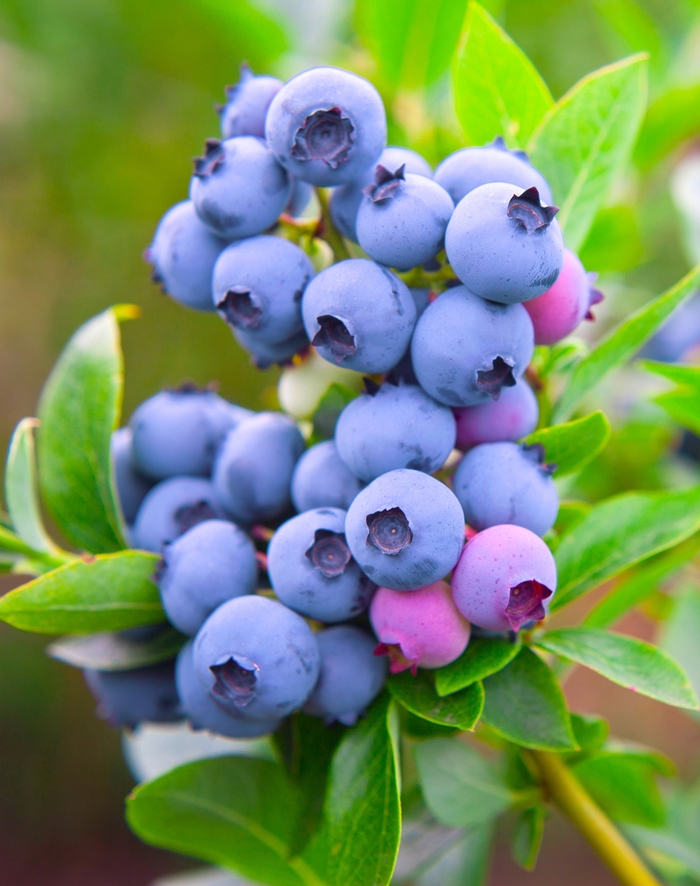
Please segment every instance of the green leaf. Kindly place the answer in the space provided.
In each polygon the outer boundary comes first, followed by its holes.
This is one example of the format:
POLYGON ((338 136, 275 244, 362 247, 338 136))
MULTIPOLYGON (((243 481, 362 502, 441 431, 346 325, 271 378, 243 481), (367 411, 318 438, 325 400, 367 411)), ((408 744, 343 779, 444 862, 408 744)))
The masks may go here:
POLYGON ((622 170, 629 157, 644 114, 647 98, 647 59, 645 55, 636 55, 590 73, 571 88, 546 115, 533 135, 528 148, 533 164, 544 172, 552 189, 555 201, 561 208, 558 218, 569 249, 577 252, 584 242, 595 217, 611 186, 622 170))
POLYGON ((516 796, 505 785, 495 766, 488 762, 474 749, 459 740, 438 738, 423 742, 415 746, 414 751, 422 792, 428 809, 440 821, 452 827, 468 828, 481 825, 495 818, 511 806, 516 796))
POLYGON ((563 694, 554 674, 539 656, 525 646, 507 667, 483 681, 486 697, 482 720, 505 738, 523 747, 553 751, 578 750, 563 694))
POLYGON ((471 0, 453 66, 453 86, 457 115, 468 143, 479 146, 501 135, 510 147, 524 146, 535 128, 545 114, 553 105, 553 100, 546 85, 529 59, 481 6, 471 0))
POLYGON ((661 648, 674 657, 687 672, 696 694, 700 696, 700 644, 697 639, 700 635, 700 594, 695 587, 687 587, 675 597, 673 609, 669 618, 665 624, 660 643, 661 648))
POLYGON ((695 291, 700 281, 700 265, 671 288, 633 313, 607 336, 598 346, 579 362, 573 371, 566 389, 553 409, 553 420, 559 422, 566 418, 586 395, 610 373, 626 362, 658 329, 676 308, 695 291))
POLYGON ((682 426, 689 429, 696 434, 700 433, 700 367, 674 364, 665 364, 652 361, 644 361, 640 364, 645 370, 661 376, 677 384, 676 388, 658 395, 653 398, 671 417, 682 426))
POLYGON ((571 714, 571 721, 575 739, 581 751, 576 755, 580 755, 582 759, 598 751, 609 738, 609 725, 604 719, 576 714, 571 714))
POLYGON ((382 85, 390 91, 419 89, 435 82, 448 68, 457 42, 467 6, 466 0, 385 0, 381 4, 369 0, 358 0, 355 6, 355 20, 358 34, 376 61, 382 85))
POLYGON ((304 856, 328 886, 385 886, 390 882, 396 862, 401 832, 401 812, 399 796, 399 768, 397 744, 398 739, 395 712, 385 694, 371 706, 366 717, 344 736, 333 758, 329 774, 324 807, 324 824, 304 856))
POLYGON ((645 753, 604 751, 575 765, 572 770, 593 799, 609 815, 615 820, 653 827, 661 827, 665 820, 664 803, 656 779, 658 775, 668 776, 673 774, 673 768, 669 768, 668 761, 660 755, 645 753))
POLYGON ((483 691, 480 683, 475 682, 460 691, 443 698, 437 694, 433 675, 425 670, 419 670, 415 677, 409 670, 391 676, 387 683, 390 692, 399 703, 412 713, 422 718, 438 724, 456 727, 462 730, 473 730, 480 717, 484 701, 483 691))
POLYGON ((107 671, 121 671, 142 667, 175 657, 185 643, 187 638, 169 626, 158 626, 154 628, 147 627, 120 633, 101 633, 84 636, 74 636, 62 637, 48 646, 47 651, 49 656, 77 668, 107 671))
POLYGON ((137 310, 131 306, 118 306, 94 317, 77 330, 65 347, 44 386, 39 405, 40 424, 37 441, 40 486, 47 509, 62 534, 79 549, 95 553, 112 552, 126 547, 114 487, 110 457, 110 438, 119 421, 123 384, 123 366, 118 321, 137 316, 137 310))
POLYGON ((643 262, 644 248, 639 220, 633 207, 625 205, 617 205, 600 209, 579 252, 579 257, 585 268, 601 273, 618 273, 633 269, 643 262))
POLYGON ((552 600, 551 611, 555 611, 570 603, 590 589, 617 575, 625 569, 680 543, 700 529, 700 486, 687 490, 656 493, 626 493, 606 500, 592 508, 589 514, 562 539, 555 553, 558 576, 558 589, 552 600))
POLYGON ((648 360, 642 360, 639 364, 644 370, 663 377, 682 386, 688 386, 700 390, 700 367, 693 365, 689 365, 665 363, 648 360))
POLYGON ((164 616, 157 587, 151 580, 158 558, 154 555, 138 551, 127 551, 114 554, 80 558, 43 575, 0 598, 0 619, 21 630, 54 634, 80 634, 120 630, 163 621, 164 616))
POLYGON ((700 128, 700 82, 691 84, 675 85, 659 96, 650 104, 635 148, 634 159, 643 171, 648 171, 664 157, 684 141, 695 136, 700 128))
POLYGON ((485 886, 487 881, 490 858, 494 835, 494 825, 491 823, 485 826, 470 829, 464 836, 452 843, 430 867, 416 879, 416 886, 485 886))
POLYGON ((532 640, 541 648, 561 657, 590 668, 613 682, 665 703, 683 708, 698 709, 698 701, 688 677, 679 665, 668 655, 652 645, 638 639, 595 628, 585 627, 574 627, 551 631, 532 640))
POLYGON ((279 765, 266 760, 230 756, 204 760, 182 766, 136 789, 127 800, 127 821, 132 830, 142 839, 151 844, 202 859, 213 864, 232 869, 256 881, 282 886, 319 886, 322 882, 302 859, 290 859, 288 849, 299 801, 298 794, 279 765))
POLYGON ((36 466, 33 429, 38 425, 37 419, 25 418, 19 422, 13 434, 8 453, 5 474, 5 495, 8 511, 14 528, 19 536, 35 551, 45 553, 56 553, 58 549, 45 531, 41 515, 37 487, 36 466))
POLYGON ((319 402, 317 409, 312 418, 313 424, 313 433, 312 442, 316 442, 333 437, 338 417, 346 405, 357 397, 358 392, 345 385, 334 382, 328 388, 319 402))
POLYGON ((511 851, 516 862, 527 871, 533 871, 536 865, 544 833, 544 828, 546 817, 546 807, 542 804, 538 804, 522 811, 516 821, 511 841, 511 851))
POLYGON ((15 533, 0 524, 0 551, 4 553, 16 554, 30 558, 37 556, 37 552, 15 533))
POLYGON ((597 411, 583 418, 535 431, 522 442, 529 445, 539 444, 545 447, 545 462, 556 465, 556 473, 557 477, 576 472, 599 454, 608 442, 611 430, 609 423, 603 412, 597 411))
POLYGON ((460 658, 435 672, 435 687, 439 696, 448 696, 465 688, 502 669, 513 659, 520 649, 520 643, 500 638, 476 638, 471 639, 467 648, 460 658))
MULTIPOLYGON (((673 883, 678 882, 680 877, 686 876, 690 877, 690 884, 700 882, 700 852, 696 842, 688 841, 677 835, 666 830, 649 829, 638 826, 627 826, 625 831, 642 850, 647 859, 663 874, 673 883)), ((685 886, 686 881, 681 879, 680 883, 685 886)))

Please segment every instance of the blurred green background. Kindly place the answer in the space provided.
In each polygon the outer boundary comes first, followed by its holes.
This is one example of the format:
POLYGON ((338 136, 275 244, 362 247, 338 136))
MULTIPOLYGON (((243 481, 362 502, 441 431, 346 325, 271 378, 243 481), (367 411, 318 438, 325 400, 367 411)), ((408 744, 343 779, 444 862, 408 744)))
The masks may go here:
MULTIPOLYGON (((217 378, 222 394, 252 408, 273 404, 277 371, 255 371, 218 318, 187 312, 159 293, 141 256, 162 213, 186 194, 192 161, 207 137, 219 134, 213 107, 246 59, 256 71, 286 76, 314 63, 337 63, 372 77, 383 92, 389 110, 392 138, 419 148, 433 163, 463 143, 450 109, 448 52, 434 58, 435 80, 423 95, 377 49, 376 36, 387 23, 401 30, 402 9, 445 10, 446 45, 454 46, 464 6, 432 0, 387 0, 382 20, 376 0, 298 0, 0 0, 0 442, 3 452, 16 421, 33 413, 41 385, 62 345, 77 325, 111 303, 130 302, 143 306, 143 319, 123 327, 126 366, 125 415, 160 387, 190 378, 202 384, 217 378)), ((591 336, 679 278, 688 269, 694 248, 686 233, 691 220, 674 206, 670 185, 679 163, 700 147, 700 1, 694 0, 507 0, 484 4, 530 56, 557 98, 589 70, 642 49, 652 53, 652 104, 630 173, 619 181, 582 252, 588 268, 600 271, 608 297, 591 336)), ((0 629, 0 885, 140 886, 182 863, 139 845, 122 824, 122 798, 132 784, 119 755, 119 736, 97 721, 80 676, 42 656, 43 639, 0 629)), ((660 413, 618 419, 617 440, 580 482, 578 492, 595 498, 619 488, 662 486, 674 431, 647 432, 660 413)), ((611 688, 604 693, 594 679, 572 689, 585 709, 603 706, 617 732, 655 742, 681 762, 687 776, 695 773, 699 732, 685 720, 658 722, 656 707, 638 699, 622 702, 611 688)), ((580 882, 609 882, 566 829, 561 846, 546 846, 538 883, 576 882, 569 863, 581 855, 580 882)), ((499 860, 495 883, 519 883, 526 876, 499 860)), ((9 589, 13 580, 4 576, 0 590, 9 589)))

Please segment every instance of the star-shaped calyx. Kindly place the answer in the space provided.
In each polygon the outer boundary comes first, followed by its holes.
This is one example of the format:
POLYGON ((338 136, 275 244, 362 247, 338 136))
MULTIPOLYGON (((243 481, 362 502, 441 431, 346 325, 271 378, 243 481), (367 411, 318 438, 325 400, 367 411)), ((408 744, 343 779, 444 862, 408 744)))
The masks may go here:
POLYGON ((479 392, 487 394, 494 400, 498 400, 504 387, 512 387, 516 385, 516 380, 513 374, 513 362, 498 356, 493 359, 491 369, 482 370, 478 370, 476 374, 476 386, 479 392))
POLYGON ((232 704, 239 709, 245 707, 255 698, 259 669, 257 665, 246 657, 238 655, 232 655, 209 668, 216 679, 212 691, 217 700, 226 704, 232 704))
POLYGON ((333 107, 326 110, 318 110, 306 117, 302 126, 296 132, 290 154, 296 159, 303 161, 321 160, 331 168, 336 169, 347 160, 354 141, 354 127, 350 118, 344 115, 340 107, 333 107))
POLYGON ((510 589, 510 595, 509 602, 505 610, 505 614, 514 631, 518 631, 523 624, 533 620, 538 621, 544 618, 546 614, 543 602, 552 595, 552 591, 544 585, 534 579, 522 582, 510 589))
POLYGON ((374 203, 380 202, 394 197, 401 184, 405 179, 405 163, 392 173, 382 165, 378 165, 375 170, 375 182, 363 188, 362 192, 366 196, 374 203))
POLYGON ((375 547, 384 553, 390 555, 396 555, 404 548, 411 544, 414 536, 404 512, 398 506, 368 515, 366 519, 368 530, 366 545, 375 547))
POLYGON ((207 139, 205 143, 205 151, 203 156, 194 158, 194 176, 200 178, 206 177, 214 173, 225 162, 225 153, 221 139, 207 139))
POLYGON ((310 562, 321 571, 326 578, 333 578, 342 574, 347 566, 351 559, 351 554, 343 534, 323 529, 316 529, 314 539, 314 544, 304 553, 310 562))
POLYGON ((336 361, 340 362, 347 357, 356 353, 357 347, 354 336, 348 329, 345 323, 340 319, 331 315, 321 315, 316 318, 320 328, 313 337, 312 344, 316 347, 327 347, 336 361))
POLYGON ((231 326, 244 329, 255 329, 260 326, 263 310, 261 299, 257 294, 242 286, 236 286, 226 291, 223 297, 217 301, 216 308, 220 316, 231 326))
POLYGON ((527 189, 518 195, 513 195, 509 201, 507 209, 507 216, 512 219, 529 234, 545 228, 550 224, 560 209, 556 206, 550 206, 542 203, 536 186, 527 189))

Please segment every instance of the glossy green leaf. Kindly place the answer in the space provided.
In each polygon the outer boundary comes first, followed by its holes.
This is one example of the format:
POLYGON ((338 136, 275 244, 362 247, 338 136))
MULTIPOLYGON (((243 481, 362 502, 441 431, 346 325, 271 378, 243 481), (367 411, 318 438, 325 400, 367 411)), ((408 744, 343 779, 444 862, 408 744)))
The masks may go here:
POLYGON ((497 769, 470 746, 453 739, 432 739, 416 745, 414 752, 423 796, 430 812, 440 821, 452 827, 475 827, 494 819, 513 804, 515 796, 507 787, 497 769))
POLYGON ((700 698, 700 641, 700 593, 695 586, 685 587, 675 598, 672 611, 664 626, 660 642, 661 648, 671 655, 686 670, 695 692, 700 698))
POLYGON ((383 695, 371 707, 364 718, 344 736, 335 753, 331 764, 325 800, 323 825, 304 857, 328 886, 385 886, 390 882, 396 861, 401 833, 401 812, 399 796, 399 770, 396 713, 387 696, 383 695))
POLYGON ((302 859, 289 859, 289 844, 299 801, 298 794, 279 765, 267 760, 229 756, 197 761, 175 769, 165 775, 135 789, 127 802, 127 821, 132 830, 143 840, 154 845, 192 856, 222 867, 230 868, 253 880, 278 886, 321 886, 322 882, 302 859))
POLYGON ((120 630, 163 621, 164 616, 157 587, 151 580, 158 558, 154 555, 138 551, 127 551, 114 554, 80 558, 43 575, 0 598, 0 619, 21 630, 54 634, 80 634, 120 630))
POLYGON ((598 346, 579 362, 573 371, 568 384, 553 411, 553 420, 559 422, 569 416, 581 399, 587 394, 611 372, 618 368, 637 352, 642 345, 659 329, 672 312, 695 291, 700 281, 700 266, 692 270, 680 281, 664 293, 646 304, 633 313, 607 336, 598 346))
POLYGON ((486 697, 482 718, 484 722, 505 738, 523 747, 553 751, 576 750, 577 748, 564 696, 554 674, 541 658, 528 648, 523 648, 507 667, 483 681, 486 697))
POLYGON ((610 425, 603 412, 597 411, 583 418, 535 431, 522 442, 529 445, 540 444, 545 448, 545 462, 556 465, 556 476, 559 477, 577 471, 599 454, 610 439, 610 425))
POLYGON ((639 364, 644 370, 660 376, 681 386, 687 386, 700 390, 700 367, 693 365, 687 365, 675 363, 666 363, 648 360, 643 360, 639 364))
POLYGON ((583 759, 600 750, 609 737, 609 725, 604 719, 576 714, 571 714, 571 722, 575 738, 580 750, 577 755, 583 759))
POLYGON ((544 833, 544 828, 546 817, 546 807, 542 804, 537 804, 522 811, 516 820, 511 840, 511 851, 516 862, 527 871, 533 871, 536 865, 544 833))
POLYGON ((120 418, 123 383, 123 366, 118 321, 137 316, 134 306, 118 306, 94 317, 77 330, 65 347, 44 386, 39 405, 40 428, 36 437, 41 491, 48 511, 62 534, 79 549, 95 553, 111 552, 126 547, 114 488, 110 456, 110 438, 120 418))
POLYGON ((541 119, 553 105, 551 94, 534 66, 523 52, 478 3, 471 1, 453 65, 453 86, 457 115, 468 143, 479 146, 501 135, 510 147, 523 147, 541 119))
POLYGON ((0 524, 0 552, 20 555, 29 558, 34 557, 37 553, 34 549, 15 533, 0 524))
POLYGON ((484 701, 483 691, 480 683, 475 682, 460 691, 442 698, 437 693, 433 674, 424 670, 419 670, 415 677, 409 670, 389 677, 387 685, 393 697, 408 710, 417 716, 435 723, 456 727, 462 730, 472 730, 480 717, 484 701))
POLYGON ((596 215, 613 183, 629 158, 645 109, 647 97, 647 58, 642 55, 636 55, 602 68, 586 76, 567 92, 546 115, 533 135, 528 148, 533 164, 546 175, 560 212, 558 218, 569 248, 576 252, 582 246, 596 215))
POLYGON ((448 696, 465 688, 502 669, 513 659, 520 649, 519 643, 499 638, 482 638, 476 637, 471 639, 467 648, 460 658, 435 672, 435 688, 439 696, 448 696))
POLYGON ((552 600, 551 610, 555 611, 570 603, 584 593, 632 566, 648 558, 680 543, 700 529, 700 486, 688 490, 654 493, 627 493, 608 499, 593 507, 588 515, 564 537, 555 552, 558 575, 558 589, 552 600))
POLYGON ((604 751, 575 765, 572 770, 588 792, 607 814, 615 820, 657 828, 665 823, 665 811, 664 804, 657 781, 659 775, 670 776, 674 770, 662 756, 648 753, 604 751))
POLYGON ((34 440, 34 429, 38 423, 36 419, 24 418, 16 427, 9 447, 5 472, 5 497, 10 518, 17 534, 34 550, 43 553, 52 553, 58 550, 44 529, 39 505, 34 440))
POLYGON ((82 636, 72 636, 62 637, 48 646, 47 652, 52 658, 81 669, 94 669, 104 671, 120 671, 143 667, 175 657, 185 643, 187 638, 170 626, 156 626, 118 633, 101 633, 82 636))
POLYGON ((600 273, 618 273, 633 269, 641 263, 644 257, 644 247, 639 219, 634 209, 626 204, 600 208, 579 252, 579 256, 585 268, 600 273))
POLYGON ((645 118, 634 153, 634 159, 643 171, 648 171, 666 155, 687 139, 694 137, 700 128, 700 83, 675 85, 657 97, 650 105, 645 118))
POLYGON ((632 637, 616 634, 602 629, 586 627, 572 627, 547 632, 533 641, 541 648, 566 659, 588 667, 615 683, 670 705, 694 710, 698 708, 698 701, 687 674, 671 657, 653 645, 632 637))
POLYGON ((495 828, 493 822, 481 827, 473 828, 449 846, 416 880, 416 886, 486 886, 495 828))
POLYGON ((400 89, 415 90, 434 83, 446 71, 458 40, 467 5, 466 0, 385 0, 381 4, 368 0, 358 0, 355 6, 355 21, 360 38, 369 49, 377 64, 380 82, 392 92, 400 89))

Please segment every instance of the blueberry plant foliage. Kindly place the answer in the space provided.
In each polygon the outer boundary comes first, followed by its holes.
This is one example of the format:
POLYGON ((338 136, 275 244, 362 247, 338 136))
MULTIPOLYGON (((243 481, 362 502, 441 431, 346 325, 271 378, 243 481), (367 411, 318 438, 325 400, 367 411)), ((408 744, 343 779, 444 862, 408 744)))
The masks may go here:
MULTIPOLYGON (((497 823, 504 815, 509 823, 513 856, 526 870, 534 869, 551 803, 570 818, 623 883, 699 882, 697 836, 683 823, 698 810, 697 788, 660 790, 659 777, 673 777, 673 764, 660 753, 610 739, 606 721, 569 712, 562 685, 572 663, 657 701, 696 713, 698 660, 699 598, 691 585, 693 560, 700 549, 700 485, 677 490, 629 491, 595 502, 563 500, 555 526, 544 536, 557 564, 558 586, 549 608, 552 616, 594 589, 607 589, 579 626, 553 627, 542 619, 515 634, 480 632, 454 661, 442 667, 392 673, 385 688, 355 725, 327 725, 305 713, 294 713, 252 757, 239 754, 189 763, 136 788, 127 801, 127 820, 143 840, 232 870, 269 886, 379 886, 393 882, 423 885, 485 883, 497 823), (675 610, 659 647, 608 629, 670 579, 678 589, 675 610), (397 865, 403 821, 405 832, 418 828, 432 835, 427 852, 397 865)), ((18 629, 59 636, 49 653, 73 666, 114 673, 170 661, 187 639, 168 624, 155 582, 158 553, 129 548, 110 451, 111 434, 120 426, 123 376, 119 323, 138 318, 135 308, 120 304, 91 319, 68 341, 41 394, 37 416, 20 421, 10 444, 5 471, 6 514, 0 524, 0 567, 34 578, 0 600, 0 618, 18 629), (44 528, 42 506, 64 543, 60 546, 44 528)), ((358 27, 375 60, 378 82, 388 98, 402 85, 421 90, 445 75, 452 55, 453 92, 464 145, 480 145, 501 137, 510 149, 525 150, 551 186, 566 245, 576 252, 584 245, 617 178, 629 163, 647 104, 645 55, 635 55, 591 73, 556 101, 531 62, 479 4, 454 2, 370 3, 358 3, 358 27)), ((541 448, 545 461, 556 465, 555 478, 574 477, 608 445, 611 426, 601 410, 586 411, 602 381, 626 365, 700 284, 699 268, 633 313, 589 349, 575 340, 537 348, 527 374, 539 397, 540 426, 521 442, 541 448)), ((281 217, 272 232, 300 246, 318 271, 357 253, 330 221, 327 191, 317 190, 321 219, 281 217)), ((347 371, 334 378, 313 370, 319 359, 312 355, 294 369, 313 393, 306 437, 316 443, 331 438, 337 414, 357 397, 358 386, 347 371)), ((699 433, 700 369, 647 361, 644 368, 675 386, 655 399, 675 423, 699 433)), ((457 281, 444 260, 438 270, 418 268, 401 273, 404 283, 441 293, 457 281)), ((256 306, 237 302, 226 307, 252 318, 256 306)), ((319 341, 342 343, 328 325, 319 341)), ((211 145, 202 163, 217 163, 217 148, 211 145)), ((636 151, 650 152, 649 133, 636 151)))

